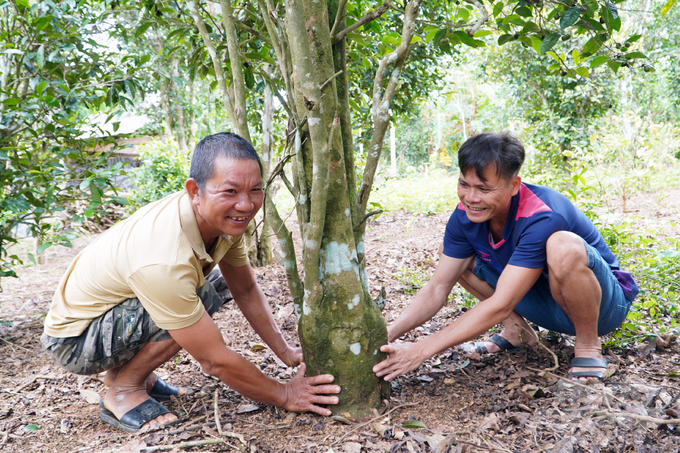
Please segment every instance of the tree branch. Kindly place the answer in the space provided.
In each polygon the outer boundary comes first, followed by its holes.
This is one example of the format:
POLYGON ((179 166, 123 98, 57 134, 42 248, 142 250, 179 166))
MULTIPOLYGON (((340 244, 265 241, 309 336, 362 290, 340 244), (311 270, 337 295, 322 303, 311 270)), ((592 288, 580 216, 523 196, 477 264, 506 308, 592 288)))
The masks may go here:
POLYGON ((234 24, 242 30, 247 32, 268 44, 273 47, 272 41, 267 37, 257 30, 247 25, 232 15, 230 17, 234 24))
MULTIPOLYGON (((332 42, 334 44, 344 39, 347 35, 365 24, 378 18, 384 14, 390 7, 391 5, 389 0, 387 0, 380 7, 373 11, 371 11, 363 16, 356 22, 348 27, 340 31, 336 34, 331 34, 332 42)), ((336 17, 336 21, 338 19, 339 13, 336 17)))
POLYGON ((231 121, 233 130, 237 131, 239 130, 231 98, 229 96, 222 64, 218 57, 215 47, 208 33, 204 23, 193 1, 186 2, 188 7, 210 56, 212 61, 219 87, 221 92, 223 103, 231 121))
POLYGON ((236 31, 235 25, 232 19, 233 11, 231 0, 220 0, 222 21, 225 29, 228 53, 231 64, 232 82, 232 87, 234 95, 234 112, 236 116, 237 133, 250 142, 252 143, 247 122, 246 105, 245 80, 243 72, 243 66, 241 56, 239 51, 238 38, 236 31))
POLYGON ((411 0, 406 7, 400 45, 396 50, 385 56, 380 63, 374 79, 372 114, 374 129, 374 133, 368 150, 366 162, 362 179, 362 183, 353 218, 362 218, 365 212, 374 178, 381 155, 384 138, 390 118, 390 107, 399 79, 400 74, 409 53, 411 41, 415 32, 417 15, 422 0, 411 0), (382 92, 386 74, 389 67, 394 67, 386 88, 382 92))
POLYGON ((338 30, 346 17, 346 8, 347 0, 340 0, 338 6, 336 15, 334 23, 331 29, 330 34, 332 39, 337 34, 338 30))
POLYGON ((488 20, 489 16, 488 12, 482 3, 477 0, 464 0, 475 6, 481 13, 481 17, 477 21, 470 29, 466 30, 466 32, 469 36, 473 36, 479 29, 488 20))

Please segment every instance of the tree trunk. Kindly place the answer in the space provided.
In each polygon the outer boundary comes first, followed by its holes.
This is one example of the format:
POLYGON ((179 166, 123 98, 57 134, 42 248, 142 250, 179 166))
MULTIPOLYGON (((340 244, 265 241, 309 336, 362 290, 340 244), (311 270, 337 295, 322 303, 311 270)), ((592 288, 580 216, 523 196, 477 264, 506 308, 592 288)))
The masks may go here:
POLYGON ((374 409, 379 408, 381 400, 381 385, 371 368, 385 356, 378 350, 387 340, 386 326, 379 309, 367 291, 366 274, 362 272, 355 240, 343 140, 346 136, 342 132, 334 56, 331 44, 327 4, 310 0, 288 0, 286 4, 288 35, 294 70, 293 74, 297 111, 306 112, 309 137, 307 141, 311 146, 310 158, 297 170, 302 173, 297 179, 308 186, 308 218, 303 211, 300 221, 304 243, 303 262, 305 270, 304 293, 299 310, 299 334, 309 374, 331 373, 342 387, 339 404, 331 409, 336 413, 351 418, 369 417, 374 409))

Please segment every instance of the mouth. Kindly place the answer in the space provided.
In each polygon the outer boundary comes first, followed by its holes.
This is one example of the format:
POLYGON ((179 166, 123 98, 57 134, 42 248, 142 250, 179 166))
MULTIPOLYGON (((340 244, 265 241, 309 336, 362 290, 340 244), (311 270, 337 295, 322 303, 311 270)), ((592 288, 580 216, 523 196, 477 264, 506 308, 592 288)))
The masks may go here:
POLYGON ((247 223, 249 220, 249 216, 241 217, 237 217, 227 216, 228 219, 235 222, 240 223, 247 223))
POLYGON ((482 212, 486 210, 486 208, 477 207, 473 207, 466 205, 466 208, 469 212, 478 213, 482 212))

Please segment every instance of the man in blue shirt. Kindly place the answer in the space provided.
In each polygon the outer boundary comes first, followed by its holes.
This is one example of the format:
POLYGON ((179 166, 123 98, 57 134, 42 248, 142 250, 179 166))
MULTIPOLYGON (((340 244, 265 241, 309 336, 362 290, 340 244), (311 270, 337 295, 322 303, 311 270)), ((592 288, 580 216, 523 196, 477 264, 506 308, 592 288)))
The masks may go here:
POLYGON ((464 349, 487 353, 513 349, 523 344, 535 345, 538 338, 525 319, 547 329, 575 336, 574 356, 569 373, 572 379, 604 378, 607 362, 602 358, 600 337, 612 331, 622 323, 639 289, 629 273, 620 270, 618 262, 591 221, 564 196, 550 188, 522 183, 519 173, 525 154, 522 144, 510 134, 483 133, 469 138, 459 150, 459 204, 447 224, 440 261, 431 280, 419 291, 412 302, 388 329, 389 344, 380 347, 389 357, 374 367, 374 372, 388 380, 418 368, 424 360, 452 346, 463 345, 464 349), (439 332, 414 343, 392 343, 398 338, 433 317, 446 302, 449 294, 457 282, 481 302, 439 332), (505 329, 485 342, 462 344, 500 323, 505 329))

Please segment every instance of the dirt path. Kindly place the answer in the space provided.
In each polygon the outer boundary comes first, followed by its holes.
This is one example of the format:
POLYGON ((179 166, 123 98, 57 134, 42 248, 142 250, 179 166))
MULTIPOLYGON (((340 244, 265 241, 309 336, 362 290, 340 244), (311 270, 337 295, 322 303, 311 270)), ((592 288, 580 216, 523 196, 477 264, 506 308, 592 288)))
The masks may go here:
MULTIPOLYGON (((295 414, 249 401, 202 373, 195 361, 184 353, 158 371, 161 377, 194 390, 194 394, 168 406, 182 417, 182 422, 171 429, 132 436, 100 422, 98 402, 106 389, 97 376, 75 376, 61 371, 40 349, 41 315, 47 311, 56 284, 73 255, 93 238, 82 238, 73 249, 51 249, 46 265, 19 269, 20 279, 2 279, 4 292, 0 294, 0 318, 14 325, 0 324, 0 452, 81 452, 146 451, 155 446, 176 446, 176 451, 375 452, 466 452, 489 451, 618 452, 679 452, 680 438, 672 425, 658 425, 653 418, 678 418, 680 387, 677 377, 680 349, 675 342, 664 350, 642 344, 629 349, 607 351, 612 377, 605 385, 581 387, 556 379, 564 375, 572 349, 570 337, 559 337, 546 342, 547 348, 480 358, 468 358, 451 349, 429 360, 418 370, 393 381, 389 411, 372 423, 345 425, 339 421, 310 414, 295 414), (218 434, 214 406, 217 395, 222 435, 218 434), (199 442, 196 448, 178 448, 184 442, 199 442), (553 374, 542 371, 553 367, 556 359, 559 363, 553 374), (618 411, 626 415, 612 417, 618 411)), ((389 298, 384 313, 388 322, 395 318, 411 299, 415 284, 433 272, 436 253, 448 216, 417 217, 403 213, 391 213, 373 222, 367 236, 367 253, 372 290, 385 286, 389 298)), ((229 346, 260 367, 267 374, 285 380, 293 374, 269 350, 256 347, 261 342, 232 303, 225 306, 215 317, 229 346)), ((627 214, 614 201, 600 211, 636 217, 641 227, 664 227, 667 234, 680 234, 669 220, 680 220, 680 189, 672 189, 664 197, 639 195, 627 201, 627 214)), ((282 266, 275 265, 256 270, 257 277, 286 336, 296 344, 295 320, 282 266)), ((438 331, 449 319, 458 315, 462 305, 450 303, 436 318, 408 336, 412 339, 438 331)))

